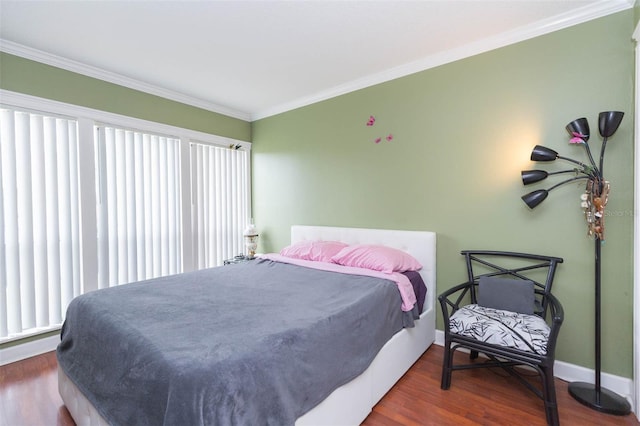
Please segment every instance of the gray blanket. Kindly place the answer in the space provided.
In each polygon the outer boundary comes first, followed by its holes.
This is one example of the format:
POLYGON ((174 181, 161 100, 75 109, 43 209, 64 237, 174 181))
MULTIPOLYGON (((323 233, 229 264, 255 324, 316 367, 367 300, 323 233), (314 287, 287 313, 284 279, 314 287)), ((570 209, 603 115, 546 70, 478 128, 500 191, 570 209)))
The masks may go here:
POLYGON ((288 425, 319 403, 335 389, 363 372, 387 340, 403 326, 400 295, 395 284, 387 280, 322 271, 264 260, 248 262, 161 278, 88 293, 73 300, 69 307, 57 351, 59 365, 109 423, 121 425, 288 425))

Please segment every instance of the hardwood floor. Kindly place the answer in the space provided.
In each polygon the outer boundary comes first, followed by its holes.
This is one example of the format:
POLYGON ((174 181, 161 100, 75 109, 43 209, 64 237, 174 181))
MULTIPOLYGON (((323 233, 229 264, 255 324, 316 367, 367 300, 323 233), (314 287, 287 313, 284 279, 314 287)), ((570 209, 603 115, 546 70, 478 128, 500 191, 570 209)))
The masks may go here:
MULTIPOLYGON (((518 383, 496 371, 485 369, 454 372, 451 389, 445 392, 440 389, 441 364, 443 352, 442 347, 433 345, 375 407, 363 424, 367 426, 436 425, 546 425, 542 401, 518 383)), ((73 426, 74 423, 59 397, 57 389, 57 366, 55 354, 51 352, 23 361, 0 367, 0 426, 73 426)), ((561 425, 640 425, 634 414, 622 417, 603 414, 583 406, 569 396, 566 382, 556 380, 556 387, 561 425)))

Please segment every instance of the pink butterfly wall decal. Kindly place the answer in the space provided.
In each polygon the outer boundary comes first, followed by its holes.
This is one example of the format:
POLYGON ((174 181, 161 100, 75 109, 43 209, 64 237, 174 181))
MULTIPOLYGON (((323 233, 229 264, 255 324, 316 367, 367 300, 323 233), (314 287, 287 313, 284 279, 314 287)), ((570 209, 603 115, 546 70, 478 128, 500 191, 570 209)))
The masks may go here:
MULTIPOLYGON (((376 119, 373 115, 370 115, 366 123, 366 126, 371 127, 375 125, 376 119)), ((389 142, 393 140, 394 138, 393 134, 389 133, 384 139, 389 142)), ((374 139, 374 143, 378 144, 382 141, 383 137, 377 137, 374 139)))

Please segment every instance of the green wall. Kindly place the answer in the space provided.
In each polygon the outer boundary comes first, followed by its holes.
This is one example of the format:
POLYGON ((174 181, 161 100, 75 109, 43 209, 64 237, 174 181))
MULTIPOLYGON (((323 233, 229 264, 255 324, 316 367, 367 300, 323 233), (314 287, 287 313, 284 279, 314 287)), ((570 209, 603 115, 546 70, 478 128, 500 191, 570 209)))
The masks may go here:
POLYGON ((189 129, 245 141, 251 141, 251 126, 248 122, 138 91, 12 55, 0 51, 0 88, 8 90, 114 113, 189 129))
POLYGON ((277 251, 288 243, 291 224, 308 224, 436 231, 438 235, 438 293, 464 280, 465 272, 460 250, 478 248, 542 253, 564 257, 553 291, 565 306, 566 318, 560 336, 557 358, 566 362, 594 368, 593 308, 594 304, 593 242, 588 238, 579 199, 585 185, 564 185, 551 193, 547 201, 531 212, 519 197, 535 188, 549 187, 556 179, 528 188, 523 187, 518 172, 528 168, 563 169, 567 164, 534 165, 528 158, 535 144, 544 144, 571 158, 588 161, 581 147, 569 145, 565 125, 576 118, 587 116, 592 128, 591 144, 598 154, 601 140, 597 133, 598 112, 617 109, 627 113, 620 128, 608 143, 604 174, 612 183, 603 256, 603 371, 625 377, 632 377, 633 211, 633 103, 634 53, 631 35, 634 29, 634 11, 630 10, 268 118, 253 123, 253 215, 261 232, 260 251, 277 251), (373 127, 365 126, 370 114, 378 119, 373 127), (392 133, 393 141, 383 139, 392 133))

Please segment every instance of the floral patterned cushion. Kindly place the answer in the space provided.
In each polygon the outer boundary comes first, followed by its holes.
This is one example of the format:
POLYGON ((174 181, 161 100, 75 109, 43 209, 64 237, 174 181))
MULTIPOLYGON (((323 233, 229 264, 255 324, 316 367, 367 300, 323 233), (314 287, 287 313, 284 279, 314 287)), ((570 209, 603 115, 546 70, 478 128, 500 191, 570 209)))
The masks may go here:
POLYGON ((514 348, 524 351, 545 355, 550 329, 546 322, 540 316, 524 314, 484 307, 474 304, 462 307, 450 317, 450 332, 492 344, 514 348))

